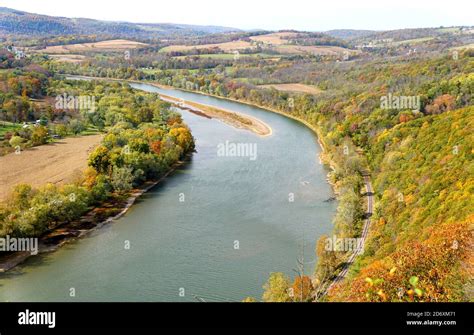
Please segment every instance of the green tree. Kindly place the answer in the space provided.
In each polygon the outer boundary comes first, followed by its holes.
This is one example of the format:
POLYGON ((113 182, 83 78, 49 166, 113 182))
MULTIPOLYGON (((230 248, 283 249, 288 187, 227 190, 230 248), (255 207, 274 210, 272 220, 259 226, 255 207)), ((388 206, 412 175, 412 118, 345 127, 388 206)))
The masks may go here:
POLYGON ((306 276, 297 276, 291 288, 292 292, 293 300, 299 302, 310 302, 312 299, 312 295, 314 288, 310 277, 306 276))
POLYGON ((134 177, 132 168, 128 167, 124 167, 120 168, 115 167, 113 170, 111 182, 112 186, 113 187, 115 191, 122 192, 126 192, 132 189, 134 177))
POLYGON ((110 164, 110 159, 109 152, 107 148, 103 146, 99 146, 90 154, 88 162, 89 166, 93 167, 96 171, 100 173, 106 173, 110 164))
POLYGON ((76 119, 74 119, 69 123, 69 127, 71 131, 74 135, 77 135, 81 133, 81 132, 85 130, 85 128, 84 124, 80 121, 76 119))
POLYGON ((10 139, 9 144, 14 148, 15 148, 21 145, 22 142, 23 144, 24 139, 22 137, 18 136, 14 136, 10 139))
POLYGON ((62 137, 65 137, 69 134, 67 126, 63 124, 60 124, 56 126, 55 129, 56 134, 62 137))
POLYGON ((264 302, 288 302, 292 300, 289 295, 289 291, 291 284, 289 278, 282 273, 272 273, 269 278, 267 282, 263 287, 265 291, 262 298, 264 302))
POLYGON ((43 145, 43 144, 47 143, 48 137, 49 137, 48 130, 45 126, 35 126, 32 132, 31 138, 33 146, 43 145))
POLYGON ((254 303, 258 301, 254 298, 252 297, 248 297, 246 298, 241 302, 248 303, 254 303))
POLYGON ((17 184, 13 189, 10 195, 9 201, 8 201, 11 206, 16 209, 20 210, 24 210, 30 207, 30 200, 32 196, 34 193, 31 186, 27 184, 17 184))

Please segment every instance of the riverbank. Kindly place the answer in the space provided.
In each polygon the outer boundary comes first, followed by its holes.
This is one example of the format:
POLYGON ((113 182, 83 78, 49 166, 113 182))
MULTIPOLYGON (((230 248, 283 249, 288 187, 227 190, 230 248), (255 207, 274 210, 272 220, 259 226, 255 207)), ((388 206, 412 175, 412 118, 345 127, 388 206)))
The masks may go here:
MULTIPOLYGON (((314 132, 318 139, 318 142, 324 154, 328 151, 327 146, 324 142, 323 137, 319 129, 305 120, 301 118, 292 115, 278 110, 273 108, 261 105, 248 101, 219 96, 214 94, 205 93, 197 91, 188 90, 180 88, 164 85, 150 81, 131 81, 129 82, 144 83, 149 84, 157 87, 163 89, 171 89, 186 92, 198 94, 205 96, 210 96, 216 98, 235 102, 262 109, 290 118, 303 124, 314 132)), ((332 163, 324 159, 323 162, 329 165, 332 163)))
POLYGON ((336 196, 340 194, 337 184, 332 181, 329 175, 336 170, 336 163, 332 161, 329 155, 329 148, 325 141, 320 129, 301 118, 278 110, 273 108, 261 105, 248 101, 219 96, 218 95, 183 89, 170 86, 164 85, 150 81, 132 81, 129 82, 144 83, 163 89, 176 90, 203 95, 204 96, 210 96, 218 99, 222 99, 255 107, 281 115, 294 120, 305 125, 308 128, 315 134, 321 150, 319 157, 320 162, 325 165, 331 170, 328 174, 326 180, 331 186, 336 196))
MULTIPOLYGON (((149 191, 189 161, 191 154, 188 154, 185 160, 179 161, 174 165, 158 180, 145 182, 144 184, 125 195, 117 196, 113 196, 99 206, 94 208, 79 219, 71 222, 62 224, 38 239, 38 254, 52 252, 66 244, 85 236, 107 224, 112 223, 125 215, 137 200, 141 196, 149 191)), ((0 258, 0 273, 8 272, 21 264, 34 255, 28 252, 14 252, 0 258)))
MULTIPOLYGON (((321 162, 326 165, 331 169, 327 176, 327 181, 332 187, 337 199, 341 194, 338 181, 333 182, 329 175, 336 170, 337 163, 331 159, 330 149, 325 142, 321 130, 307 121, 303 119, 287 113, 268 107, 259 105, 248 101, 244 101, 200 92, 196 92, 183 89, 179 89, 179 90, 192 93, 197 93, 203 95, 245 104, 251 106, 260 108, 292 119, 303 124, 314 132, 317 138, 322 151, 319 157, 321 162)), ((326 295, 335 285, 342 282, 346 278, 350 268, 360 254, 359 251, 349 256, 348 260, 344 260, 337 268, 343 264, 342 270, 337 273, 334 278, 329 278, 321 284, 321 287, 326 287, 323 291, 323 296, 316 299, 320 299, 326 295)), ((366 214, 367 218, 363 226, 363 230, 361 238, 364 244, 365 244, 370 232, 371 224, 370 216, 372 215, 374 198, 371 193, 372 187, 369 174, 367 173, 364 177, 368 197, 368 201, 366 214)), ((339 202, 338 206, 342 206, 343 202, 339 202)), ((357 153, 363 156, 363 153, 359 152, 357 153)), ((344 175, 342 179, 348 176, 344 175)), ((362 199, 362 195, 360 195, 360 199, 362 199)), ((351 222, 347 225, 355 223, 351 222)))
POLYGON ((177 98, 159 93, 157 93, 162 99, 175 105, 179 108, 184 109, 196 114, 210 119, 215 118, 235 128, 248 130, 262 137, 271 136, 273 132, 271 127, 262 121, 254 117, 247 115, 207 105, 185 100, 177 99, 177 98))
MULTIPOLYGON (((257 118, 244 114, 207 105, 175 98, 161 93, 157 93, 163 100, 171 103, 182 109, 184 109, 203 117, 210 118, 215 118, 235 128, 248 130, 262 137, 271 136, 273 132, 270 126, 257 118)), ((120 82, 126 82, 140 84, 146 83, 161 89, 175 89, 175 88, 153 82, 110 78, 94 77, 75 75, 66 75, 66 77, 74 77, 93 80, 102 80, 120 82)))
POLYGON ((161 84, 156 82, 145 80, 140 81, 138 80, 134 80, 107 78, 83 76, 79 75, 68 75, 80 78, 101 80, 122 81, 141 84, 148 84, 164 90, 176 90, 203 95, 244 104, 250 106, 255 107, 274 113, 287 117, 305 125, 308 128, 313 131, 321 148, 321 152, 318 158, 321 163, 327 166, 330 170, 327 175, 326 180, 331 186, 335 195, 340 197, 340 191, 337 183, 333 181, 330 175, 336 171, 337 163, 331 159, 329 154, 330 150, 328 145, 325 142, 321 130, 307 121, 299 117, 281 111, 271 107, 260 105, 250 101, 233 99, 233 98, 219 96, 214 94, 205 93, 198 91, 189 90, 161 84))

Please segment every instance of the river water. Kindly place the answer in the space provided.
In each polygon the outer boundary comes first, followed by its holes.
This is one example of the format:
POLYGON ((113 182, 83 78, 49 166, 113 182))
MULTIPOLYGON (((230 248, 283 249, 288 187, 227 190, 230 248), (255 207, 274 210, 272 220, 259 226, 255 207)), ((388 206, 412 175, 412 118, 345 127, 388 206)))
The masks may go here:
POLYGON ((176 302, 197 301, 196 296, 208 301, 240 301, 248 295, 260 299, 263 292, 262 287, 271 272, 283 272, 293 278, 298 258, 304 259, 306 273, 311 275, 315 265, 315 243, 322 234, 330 234, 337 203, 324 201, 334 195, 326 180, 327 171, 318 161, 320 150, 315 135, 303 125, 286 117, 251 106, 202 95, 174 90, 163 90, 147 84, 131 84, 136 88, 151 92, 157 92, 254 116, 268 124, 273 130, 272 136, 260 137, 246 130, 239 130, 214 119, 210 120, 182 110, 183 117, 196 139, 197 151, 191 161, 141 198, 124 217, 52 253, 30 258, 26 263, 7 274, 0 275, 0 301, 153 301, 176 302), (218 155, 218 145, 226 143, 230 145, 240 143, 254 148, 253 157, 235 157, 218 155))

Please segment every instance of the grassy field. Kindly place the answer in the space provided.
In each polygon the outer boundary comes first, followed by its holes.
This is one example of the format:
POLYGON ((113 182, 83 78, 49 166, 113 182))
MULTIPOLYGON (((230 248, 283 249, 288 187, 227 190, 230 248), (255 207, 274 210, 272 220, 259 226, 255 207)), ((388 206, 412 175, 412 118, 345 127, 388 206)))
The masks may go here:
POLYGON ((1 121, 0 122, 0 140, 3 140, 4 138, 5 133, 10 132, 12 132, 21 129, 21 125, 19 124, 9 122, 1 121))
POLYGON ((422 37, 424 38, 420 38, 407 40, 392 42, 389 44, 394 46, 406 44, 410 45, 417 44, 429 41, 434 39, 434 37, 422 37))
MULTIPOLYGON (((341 55, 347 52, 354 54, 358 53, 360 51, 346 49, 341 47, 333 46, 301 46, 289 44, 289 38, 296 35, 296 33, 290 32, 282 32, 250 37, 251 42, 241 40, 223 43, 187 46, 188 45, 173 45, 161 49, 160 52, 185 52, 193 50, 211 49, 215 48, 221 50, 229 56, 212 56, 214 57, 231 58, 235 56, 231 52, 246 49, 255 49, 258 42, 278 53, 290 55, 291 54, 302 55, 306 54, 321 55, 341 55)), ((271 58, 269 54, 267 58, 271 58)))
POLYGON ((88 128, 80 133, 81 136, 98 135, 102 133, 96 128, 98 127, 90 126, 88 128))
POLYGON ((148 46, 148 44, 138 42, 129 40, 117 39, 118 40, 99 41, 101 42, 75 44, 65 45, 49 46, 43 49, 32 51, 33 52, 37 52, 51 54, 68 54, 76 52, 105 51, 119 51, 126 50, 135 49, 148 46))
POLYGON ((80 63, 85 60, 87 59, 87 57, 83 55, 71 54, 48 54, 49 57, 53 59, 61 62, 74 63, 80 63))
POLYGON ((356 54, 360 52, 356 50, 352 50, 336 46, 309 46, 287 45, 279 45, 272 48, 279 53, 286 54, 296 54, 300 55, 307 54, 327 56, 333 56, 342 55, 346 53, 356 54))
MULTIPOLYGON (((166 71, 174 73, 179 73, 184 71, 188 72, 192 74, 195 74, 199 72, 199 69, 187 69, 185 70, 181 69, 167 69, 166 71)), ((142 68, 140 70, 144 72, 145 74, 150 75, 152 75, 160 72, 163 70, 158 69, 154 69, 142 68)))
POLYGON ((279 45, 283 45, 288 44, 288 39, 284 38, 287 37, 292 37, 298 34, 291 32, 280 32, 278 33, 273 33, 264 35, 254 36, 250 37, 250 39, 254 41, 259 42, 266 44, 279 45))
POLYGON ((333 46, 303 46, 290 44, 289 39, 297 35, 296 33, 292 32, 280 32, 278 33, 274 33, 263 35, 250 37, 251 40, 262 43, 266 45, 277 52, 283 54, 296 54, 300 55, 304 54, 323 55, 341 55, 347 52, 355 55, 359 51, 346 49, 341 47, 333 46))
POLYGON ((194 49, 198 50, 203 49, 207 49, 218 48, 225 52, 230 52, 235 50, 239 50, 251 48, 256 48, 250 42, 244 41, 239 40, 235 41, 223 43, 210 44, 198 45, 190 45, 192 46, 184 45, 174 45, 166 47, 161 49, 160 52, 184 52, 189 51, 194 49))
MULTIPOLYGON (((173 58, 180 59, 184 59, 187 57, 194 57, 205 58, 230 60, 235 59, 236 55, 232 53, 224 53, 220 54, 206 54, 187 56, 177 56, 173 58)), ((240 54, 239 57, 242 58, 258 58, 273 59, 279 60, 282 57, 277 57, 274 55, 262 53, 256 53, 254 54, 240 54)))
POLYGON ((460 28, 458 27, 448 27, 444 28, 439 28, 438 31, 444 33, 451 33, 460 32, 460 28))
POLYGON ((474 49, 474 43, 470 43, 472 44, 469 44, 457 47, 450 48, 450 50, 457 50, 470 49, 474 49))
POLYGON ((263 85, 259 85, 259 87, 264 88, 273 88, 279 91, 289 92, 294 93, 317 94, 321 92, 322 91, 318 88, 314 86, 296 83, 291 83, 287 84, 277 84, 263 85))

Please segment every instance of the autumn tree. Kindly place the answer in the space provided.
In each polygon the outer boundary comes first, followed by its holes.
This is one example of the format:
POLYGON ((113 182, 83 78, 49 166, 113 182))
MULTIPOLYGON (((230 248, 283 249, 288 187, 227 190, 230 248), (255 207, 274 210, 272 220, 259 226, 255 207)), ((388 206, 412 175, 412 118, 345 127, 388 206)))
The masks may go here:
POLYGON ((24 139, 22 137, 18 136, 12 136, 10 140, 9 139, 9 144, 14 148, 15 148, 21 145, 24 141, 24 139))
POLYGON ((451 95, 447 94, 445 94, 436 98, 433 102, 433 103, 425 107, 426 112, 429 114, 439 114, 444 112, 449 111, 454 109, 456 105, 455 97, 451 95))
POLYGON ((264 302, 287 302, 291 301, 289 294, 289 290, 291 285, 289 278, 282 273, 272 273, 269 278, 267 282, 264 286, 264 293, 262 298, 264 302))
POLYGON ((309 302, 312 300, 312 296, 314 288, 310 277, 306 276, 296 276, 296 277, 291 287, 292 297, 294 301, 301 302, 309 302))
POLYGON ((91 154, 88 160, 88 164, 93 167, 96 171, 100 173, 106 173, 110 164, 110 158, 108 149, 104 146, 101 145, 96 148, 91 154))
POLYGON ((38 125, 34 127, 31 137, 32 143, 35 146, 41 145, 47 143, 47 142, 49 135, 47 127, 38 125))
POLYGON ((153 141, 150 145, 150 149, 157 155, 159 155, 161 152, 161 141, 157 140, 158 141, 153 141))

